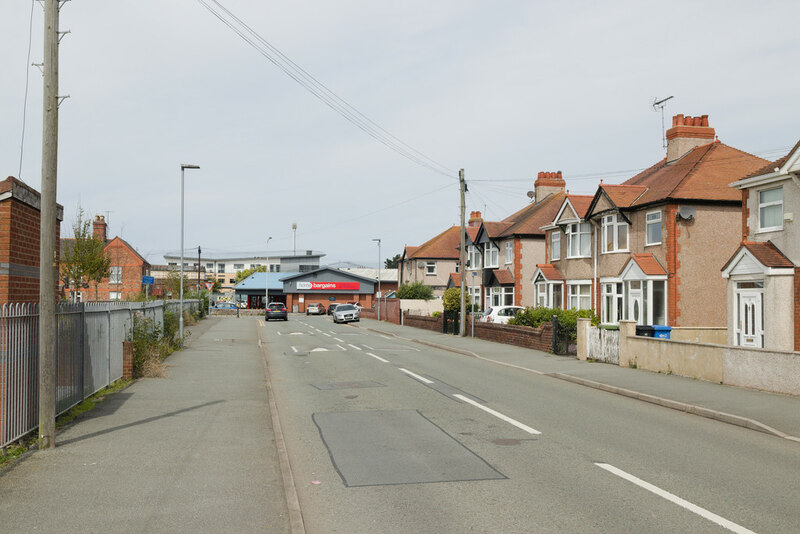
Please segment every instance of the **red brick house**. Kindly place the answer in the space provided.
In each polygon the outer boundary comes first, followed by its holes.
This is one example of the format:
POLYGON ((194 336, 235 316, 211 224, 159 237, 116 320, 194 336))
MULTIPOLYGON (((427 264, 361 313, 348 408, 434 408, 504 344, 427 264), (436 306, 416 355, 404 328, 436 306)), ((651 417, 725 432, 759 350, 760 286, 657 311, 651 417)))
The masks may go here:
MULTIPOLYGON (((14 177, 9 177, 0 183, 0 303, 17 302, 39 302, 40 215, 41 199, 39 192, 14 177)), ((63 219, 63 207, 57 205, 57 226, 56 231, 60 233, 60 223, 63 219)), ((58 241, 56 253, 58 258, 58 241)), ((57 290, 54 286, 54 296, 57 290)))
MULTIPOLYGON (((94 283, 77 291, 75 300, 82 301, 125 300, 141 292, 143 288, 142 277, 150 275, 151 265, 127 242, 118 236, 108 240, 106 234, 107 224, 102 215, 96 215, 93 224, 93 236, 105 242, 105 251, 110 260, 110 276, 104 279, 95 287, 94 283)), ((62 247, 70 246, 71 239, 62 239, 62 247)), ((64 296, 69 297, 65 289, 64 296)))

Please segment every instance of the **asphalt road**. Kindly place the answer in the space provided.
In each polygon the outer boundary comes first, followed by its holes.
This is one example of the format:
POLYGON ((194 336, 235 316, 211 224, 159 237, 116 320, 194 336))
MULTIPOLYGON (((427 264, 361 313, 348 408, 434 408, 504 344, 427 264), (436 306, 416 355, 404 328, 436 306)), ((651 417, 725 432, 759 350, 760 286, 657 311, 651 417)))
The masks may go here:
POLYGON ((270 376, 307 533, 348 532, 797 532, 800 524, 800 448, 796 443, 539 375, 384 336, 361 328, 333 324, 328 317, 293 317, 287 322, 259 323, 259 335, 266 350, 270 376))

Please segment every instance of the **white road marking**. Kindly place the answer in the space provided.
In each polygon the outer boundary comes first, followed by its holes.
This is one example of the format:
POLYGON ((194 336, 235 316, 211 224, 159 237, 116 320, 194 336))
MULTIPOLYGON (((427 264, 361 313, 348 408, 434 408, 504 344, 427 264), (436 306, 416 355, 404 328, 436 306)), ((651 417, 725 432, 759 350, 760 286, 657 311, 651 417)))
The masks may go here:
POLYGON ((349 344, 347 345, 355 349, 361 351, 359 350, 363 350, 361 348, 352 344, 349 344))
POLYGON ((384 363, 389 363, 389 361, 374 354, 367 352, 366 354, 384 363))
POLYGON ((414 373, 403 368, 399 368, 399 370, 420 381, 427 384, 431 384, 435 382, 414 373))
POLYGON ((341 345, 335 345, 342 351, 346 351, 347 349, 341 345))
POLYGON ((291 346, 291 348, 293 351, 293 352, 297 353, 298 351, 296 347, 295 346, 291 346))
POLYGON ((609 464, 594 462, 597 466, 665 499, 731 531, 741 534, 754 534, 753 531, 747 529, 707 510, 691 503, 677 496, 636 477, 609 464))
POLYGON ((335 337, 334 337, 334 341, 335 340, 341 343, 345 343, 344 342, 342 339, 335 337))
POLYGON ((364 347, 370 350, 375 350, 375 349, 365 344, 364 347))
POLYGON ((454 394, 453 396, 458 399, 470 404, 504 421, 531 434, 539 435, 541 432, 532 428, 488 407, 484 406, 479 403, 460 394, 454 394))
POLYGON ((264 321, 259 319, 258 322, 260 327, 261 326, 265 326, 265 325, 264 321))
POLYGON ((320 332, 324 335, 328 337, 331 337, 331 335, 327 333, 323 332, 320 332))
POLYGON ((326 348, 319 347, 311 350, 310 352, 317 352, 324 351, 328 351, 328 349, 326 348))
POLYGON ((391 337, 383 335, 380 335, 380 337, 381 337, 388 340, 392 339, 391 337))

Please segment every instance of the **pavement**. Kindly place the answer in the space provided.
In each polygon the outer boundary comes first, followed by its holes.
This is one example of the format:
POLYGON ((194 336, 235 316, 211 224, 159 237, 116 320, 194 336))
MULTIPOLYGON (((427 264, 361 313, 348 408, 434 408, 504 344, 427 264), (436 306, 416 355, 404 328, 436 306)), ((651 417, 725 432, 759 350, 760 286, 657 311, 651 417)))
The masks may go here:
POLYGON ((30 452, 0 472, 0 532, 291 532, 291 523, 273 428, 262 352, 258 340, 258 322, 252 319, 209 318, 188 329, 191 333, 185 348, 167 358, 167 378, 141 378, 122 391, 109 396, 94 409, 56 433, 56 449, 30 452))
MULTIPOLYGON (((116 393, 57 433, 55 450, 29 452, 0 472, 0 532, 303 532, 298 503, 292 498, 293 483, 280 468, 287 460, 279 426, 273 427, 274 404, 265 380, 267 370, 255 320, 214 317, 187 329, 192 333, 184 349, 167 358, 167 378, 138 379, 122 392, 116 393)), ((768 393, 600 363, 594 363, 504 344, 449 335, 362 318, 357 327, 487 361, 575 383, 577 387, 591 387, 734 424, 800 443, 800 398, 768 393)))
POLYGON ((559 356, 544 352, 468 337, 462 337, 369 319, 361 319, 359 327, 414 342, 489 361, 498 365, 508 366, 598 389, 755 430, 800 443, 800 397, 772 393, 725 385, 684 377, 616 366, 611 364, 581 361, 573 357, 559 356))

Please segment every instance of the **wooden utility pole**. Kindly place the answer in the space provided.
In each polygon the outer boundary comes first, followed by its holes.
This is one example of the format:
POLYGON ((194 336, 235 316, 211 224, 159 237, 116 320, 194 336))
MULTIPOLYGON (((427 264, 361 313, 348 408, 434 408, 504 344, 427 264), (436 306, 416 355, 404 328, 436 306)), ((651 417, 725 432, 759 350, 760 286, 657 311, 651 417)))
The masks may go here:
POLYGON ((201 257, 201 246, 198 246, 198 252, 197 273, 197 286, 198 298, 201 290, 201 277, 200 273, 201 257))
POLYGON ((466 253, 465 230, 465 197, 466 187, 464 169, 460 169, 459 174, 460 196, 460 264, 459 268, 460 278, 460 323, 459 334, 462 338, 466 335, 465 290, 465 277, 466 253))
POLYGON ((44 80, 41 202, 40 213, 39 340, 39 449, 55 448, 55 385, 56 363, 56 277, 57 267, 56 246, 57 206, 56 202, 57 186, 58 128, 58 30, 59 0, 45 0, 44 5, 45 18, 43 68, 44 80))

